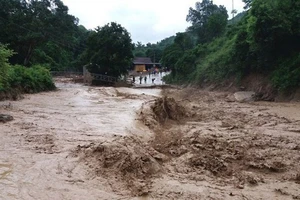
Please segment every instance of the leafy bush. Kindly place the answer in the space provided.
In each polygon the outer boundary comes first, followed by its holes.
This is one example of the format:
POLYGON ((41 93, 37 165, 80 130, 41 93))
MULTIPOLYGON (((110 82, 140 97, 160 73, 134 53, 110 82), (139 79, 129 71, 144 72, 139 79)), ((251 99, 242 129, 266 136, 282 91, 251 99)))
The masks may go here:
POLYGON ((9 69, 10 66, 8 62, 8 58, 13 54, 12 51, 7 49, 6 46, 0 44, 0 91, 2 91, 9 87, 8 77, 8 73, 9 69))
POLYGON ((4 92, 18 90, 22 92, 28 93, 32 93, 51 90, 55 89, 55 86, 52 80, 51 74, 50 74, 49 70, 44 67, 40 65, 36 65, 32 67, 28 68, 19 65, 13 66, 9 65, 8 58, 14 53, 3 45, 0 45, 0 91, 4 92))
POLYGON ((300 87, 300 53, 298 53, 288 59, 287 59, 280 63, 278 68, 272 73, 271 78, 273 85, 280 90, 286 91, 285 90, 293 88, 300 87))
POLYGON ((9 75, 9 81, 12 88, 18 88, 24 92, 27 93, 34 93, 43 91, 47 91, 55 89, 55 86, 52 80, 52 78, 49 71, 44 67, 40 65, 36 65, 32 67, 28 68, 18 65, 11 67, 11 69, 9 75))
POLYGON ((233 51, 233 47, 235 39, 235 37, 229 38, 224 37, 216 39, 213 42, 209 43, 206 47, 206 54, 201 58, 199 58, 198 63, 196 69, 195 77, 197 81, 197 82, 208 81, 218 81, 226 78, 234 73, 234 69, 231 64, 233 51))

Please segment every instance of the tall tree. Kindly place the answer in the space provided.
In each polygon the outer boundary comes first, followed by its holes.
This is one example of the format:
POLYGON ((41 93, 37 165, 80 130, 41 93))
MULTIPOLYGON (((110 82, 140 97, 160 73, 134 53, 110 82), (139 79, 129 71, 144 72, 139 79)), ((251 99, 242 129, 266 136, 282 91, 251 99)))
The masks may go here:
POLYGON ((292 0, 254 0, 250 11, 251 15, 250 19, 248 21, 248 40, 251 41, 251 49, 256 52, 257 67, 262 70, 267 71, 276 66, 276 63, 273 62, 279 59, 278 58, 287 56, 300 51, 300 22, 299 24, 300 16, 300 2, 292 0))
POLYGON ((112 76, 119 77, 127 73, 127 70, 131 63, 133 56, 132 52, 133 48, 132 40, 128 31, 123 27, 119 24, 113 22, 102 27, 98 27, 95 31, 91 33, 87 43, 87 49, 84 56, 87 63, 91 63, 89 70, 94 73, 106 74, 112 76))
POLYGON ((244 9, 249 9, 250 8, 253 1, 254 0, 243 0, 243 1, 245 4, 244 9))
MULTIPOLYGON (((74 33, 77 28, 78 20, 73 16, 68 14, 68 7, 63 4, 61 0, 4 0, 0 2, 0 27, 1 31, 0 36, 0 42, 9 44, 10 48, 17 52, 11 59, 11 62, 15 64, 23 64, 27 66, 33 64, 33 60, 37 61, 43 54, 43 48, 46 44, 53 43, 59 48, 65 51, 70 51, 66 49, 74 48, 74 33)), ((41 59, 46 60, 45 56, 41 59)))
POLYGON ((196 2, 195 6, 195 10, 194 8, 190 8, 188 14, 186 18, 187 22, 188 22, 192 23, 192 26, 188 28, 188 31, 191 31, 195 33, 198 37, 198 42, 200 43, 204 43, 209 42, 214 38, 219 36, 223 34, 225 30, 227 24, 227 20, 228 16, 226 8, 223 6, 218 6, 214 4, 211 0, 204 0, 201 2, 196 2))
POLYGON ((185 56, 185 53, 189 55, 189 52, 194 46, 191 36, 187 33, 177 33, 173 44, 165 48, 163 52, 161 62, 162 60, 163 65, 167 67, 172 69, 172 74, 175 75, 178 73, 183 72, 188 72, 189 70, 182 65, 184 59, 186 61, 188 56, 185 56))

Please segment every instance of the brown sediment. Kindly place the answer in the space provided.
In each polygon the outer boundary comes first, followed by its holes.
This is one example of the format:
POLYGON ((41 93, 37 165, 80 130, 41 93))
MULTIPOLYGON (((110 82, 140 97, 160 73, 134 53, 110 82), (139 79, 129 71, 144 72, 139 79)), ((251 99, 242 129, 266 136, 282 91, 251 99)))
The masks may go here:
POLYGON ((60 88, 56 91, 25 96, 23 100, 14 102, 8 101, 0 102, 0 113, 6 113, 14 117, 14 120, 0 125, 0 199, 268 199, 294 199, 300 196, 299 181, 300 167, 300 136, 298 131, 300 126, 300 105, 296 103, 268 103, 264 102, 242 103, 232 101, 230 93, 213 92, 191 89, 167 89, 159 96, 160 90, 104 87, 89 87, 64 81, 56 84, 60 88))

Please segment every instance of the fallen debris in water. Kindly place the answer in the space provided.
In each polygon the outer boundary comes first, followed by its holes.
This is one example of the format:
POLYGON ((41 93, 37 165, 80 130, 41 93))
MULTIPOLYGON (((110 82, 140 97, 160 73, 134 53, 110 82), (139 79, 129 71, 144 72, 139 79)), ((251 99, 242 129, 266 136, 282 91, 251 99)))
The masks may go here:
POLYGON ((10 115, 4 114, 0 114, 0 122, 7 123, 5 122, 12 121, 14 118, 10 115))

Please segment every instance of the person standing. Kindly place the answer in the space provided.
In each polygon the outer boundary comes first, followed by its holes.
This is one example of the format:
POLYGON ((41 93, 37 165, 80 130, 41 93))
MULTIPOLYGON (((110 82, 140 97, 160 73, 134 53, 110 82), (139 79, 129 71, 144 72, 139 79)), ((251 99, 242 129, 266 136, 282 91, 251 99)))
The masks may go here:
POLYGON ((147 76, 145 76, 144 79, 145 85, 147 82, 147 76))
POLYGON ((139 79, 140 80, 140 84, 142 84, 142 81, 143 77, 141 75, 139 79))
POLYGON ((152 82, 154 85, 155 78, 152 78, 152 82))

